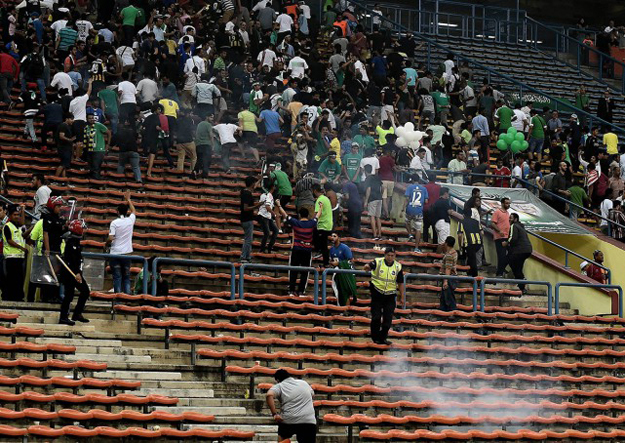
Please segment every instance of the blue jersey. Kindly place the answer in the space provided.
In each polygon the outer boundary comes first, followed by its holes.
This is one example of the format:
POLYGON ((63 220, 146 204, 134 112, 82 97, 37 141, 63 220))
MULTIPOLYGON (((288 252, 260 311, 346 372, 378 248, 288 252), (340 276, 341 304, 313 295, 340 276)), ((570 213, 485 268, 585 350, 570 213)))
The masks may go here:
POLYGON ((336 258, 340 261, 338 262, 352 260, 353 258, 352 251, 348 246, 343 243, 341 243, 338 248, 334 246, 331 247, 329 253, 331 258, 334 259, 336 258))
POLYGON ((406 209, 406 214, 410 216, 423 216, 423 209, 425 202, 428 198, 428 192, 426 188, 418 184, 413 184, 406 189, 405 196, 407 197, 408 201, 406 209))

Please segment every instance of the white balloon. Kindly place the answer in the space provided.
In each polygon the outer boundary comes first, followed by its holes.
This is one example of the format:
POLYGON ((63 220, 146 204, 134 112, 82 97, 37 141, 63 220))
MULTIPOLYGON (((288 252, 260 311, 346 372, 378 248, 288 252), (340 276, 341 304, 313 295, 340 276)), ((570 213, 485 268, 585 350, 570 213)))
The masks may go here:
POLYGON ((396 133, 397 137, 404 137, 404 136, 406 132, 405 128, 401 127, 397 127, 399 128, 396 128, 395 135, 396 133))
POLYGON ((416 131, 417 136, 416 136, 415 140, 417 141, 421 141, 424 136, 425 133, 420 131, 416 131))
POLYGON ((396 141, 396 145, 399 147, 403 147, 407 146, 407 142, 405 138, 403 137, 398 137, 396 141))
POLYGON ((405 137, 409 142, 416 141, 417 141, 417 134, 414 130, 413 132, 411 132, 406 136, 405 137))
POLYGON ((409 122, 404 125, 404 127, 405 129, 410 132, 414 131, 415 128, 413 123, 411 122, 409 122))
POLYGON ((409 145, 411 149, 415 150, 415 151, 419 149, 421 146, 420 142, 418 141, 411 141, 409 145))

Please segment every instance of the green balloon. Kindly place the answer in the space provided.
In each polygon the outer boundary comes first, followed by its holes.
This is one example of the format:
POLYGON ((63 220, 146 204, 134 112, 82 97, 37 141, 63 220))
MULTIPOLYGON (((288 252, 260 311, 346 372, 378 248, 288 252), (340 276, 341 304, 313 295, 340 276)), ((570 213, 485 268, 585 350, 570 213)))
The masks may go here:
POLYGON ((507 134, 503 133, 501 134, 499 134, 498 139, 499 140, 505 140, 505 135, 507 134))
POLYGON ((522 140, 522 144, 521 151, 524 151, 528 149, 529 145, 529 143, 528 142, 524 140, 523 142, 522 140))
POLYGON ((512 152, 515 153, 521 152, 522 148, 522 142, 514 140, 516 141, 512 142, 511 147, 512 152))
POLYGON ((497 148, 502 151, 506 151, 508 148, 508 146, 505 140, 501 139, 496 143, 497 148))
POLYGON ((503 137, 507 145, 511 145, 512 144, 514 140, 514 136, 511 134, 505 134, 504 137, 503 137))
POLYGON ((516 141, 518 141, 523 142, 525 139, 524 134, 519 132, 517 132, 515 136, 516 141))
POLYGON ((517 129, 511 126, 509 129, 508 127, 507 134, 512 134, 510 135, 516 136, 517 132, 518 132, 517 129))

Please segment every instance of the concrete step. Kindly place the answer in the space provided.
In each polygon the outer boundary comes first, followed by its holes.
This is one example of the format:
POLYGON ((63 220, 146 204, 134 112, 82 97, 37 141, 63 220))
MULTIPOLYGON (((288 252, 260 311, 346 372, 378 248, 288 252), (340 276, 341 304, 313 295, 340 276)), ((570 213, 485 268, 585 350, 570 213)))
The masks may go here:
POLYGON ((153 409, 178 414, 191 411, 203 414, 213 415, 218 416, 244 416, 248 414, 247 408, 241 407, 202 407, 180 406, 171 407, 163 408, 157 407, 153 409))
POLYGON ((94 373, 94 378, 105 379, 113 379, 115 378, 127 380, 161 380, 165 379, 170 380, 181 380, 183 375, 179 372, 153 372, 113 370, 108 370, 106 371, 94 373))
POLYGON ((100 361, 108 363, 106 364, 117 363, 151 363, 153 359, 148 355, 128 355, 106 354, 97 353, 95 354, 90 354, 76 353, 76 354, 64 356, 64 360, 68 361, 87 360, 100 361))
POLYGON ((138 395, 142 395, 146 396, 152 394, 168 396, 191 399, 196 398, 206 399, 210 398, 214 398, 214 390, 208 389, 163 388, 146 388, 142 383, 142 388, 132 392, 138 395))
POLYGON ((93 324, 88 324, 78 323, 74 326, 63 325, 55 323, 48 324, 44 324, 37 322, 33 323, 18 321, 18 325, 20 326, 32 328, 39 329, 43 328, 46 333, 54 331, 67 333, 68 332, 75 333, 94 332, 97 330, 93 324))
MULTIPOLYGON (((100 340, 81 338, 76 338, 72 337, 63 339, 62 343, 68 345, 76 346, 79 353, 81 349, 88 350, 92 350, 96 349, 100 352, 105 352, 107 348, 118 349, 122 349, 122 340, 108 340, 104 339, 100 340)), ((30 340, 36 343, 46 344, 51 343, 59 343, 59 339, 57 338, 42 336, 44 337, 37 337, 30 340)))

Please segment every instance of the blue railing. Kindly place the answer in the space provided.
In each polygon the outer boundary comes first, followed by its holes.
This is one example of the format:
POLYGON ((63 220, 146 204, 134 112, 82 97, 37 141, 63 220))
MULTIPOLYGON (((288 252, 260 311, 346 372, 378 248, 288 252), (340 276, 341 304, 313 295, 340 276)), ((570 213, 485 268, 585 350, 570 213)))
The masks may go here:
POLYGON ((618 314, 620 318, 623 318, 623 290, 621 286, 617 285, 606 284, 580 283, 557 283, 555 287, 555 312, 557 316, 559 313, 559 309, 560 287, 576 287, 580 288, 603 289, 613 289, 618 291, 618 314))
POLYGON ((240 265, 239 282, 239 298, 244 300, 245 269, 261 269, 277 271, 295 271, 313 273, 314 275, 314 303, 318 305, 318 296, 319 292, 318 288, 319 284, 319 272, 317 268, 280 265, 275 265, 251 263, 245 263, 240 265))
MULTIPOLYGON (((480 283, 480 311, 483 312, 485 311, 485 284, 490 283, 519 284, 519 280, 512 279, 496 278, 483 278, 480 283)), ((553 301, 552 284, 546 281, 522 280, 522 284, 527 285, 529 284, 534 285, 547 286, 547 307, 548 315, 552 315, 553 309, 553 301)))
MULTIPOLYGON (((167 263, 191 266, 204 266, 225 267, 230 269, 230 283, 231 287, 230 290, 231 294, 230 296, 231 300, 235 300, 236 290, 235 292, 236 284, 236 273, 234 264, 230 262, 200 260, 188 259, 166 258, 159 257, 154 259, 152 266, 152 295, 157 295, 157 279, 153 276, 156 276, 159 263, 167 263)), ((147 285, 147 276, 144 274, 144 285, 147 285)))
MULTIPOLYGON (((143 262, 143 272, 145 277, 149 271, 148 261, 145 257, 137 255, 122 255, 103 253, 87 252, 83 252, 82 254, 84 258, 95 258, 104 260, 119 259, 125 260, 133 262, 143 262)), ((144 294, 148 294, 148 283, 147 278, 144 277, 143 282, 143 290, 144 294)))
POLYGON ((456 60, 464 61, 468 64, 485 72, 489 83, 492 84, 492 76, 499 78, 499 80, 513 85, 519 88, 520 97, 523 97, 525 93, 531 92, 542 96, 550 100, 557 110, 558 108, 573 112, 588 119, 588 125, 591 129, 594 122, 603 126, 611 128, 614 132, 625 135, 625 129, 604 120, 575 106, 571 103, 555 97, 537 88, 528 85, 506 74, 500 72, 437 42, 433 39, 415 31, 401 24, 394 22, 388 18, 375 12, 368 7, 355 0, 350 0, 350 3, 360 9, 359 16, 364 16, 369 19, 369 26, 373 28, 372 16, 376 16, 390 28, 398 32, 410 33, 414 38, 427 44, 427 68, 431 71, 432 48, 436 48, 445 53, 453 55, 456 60))

